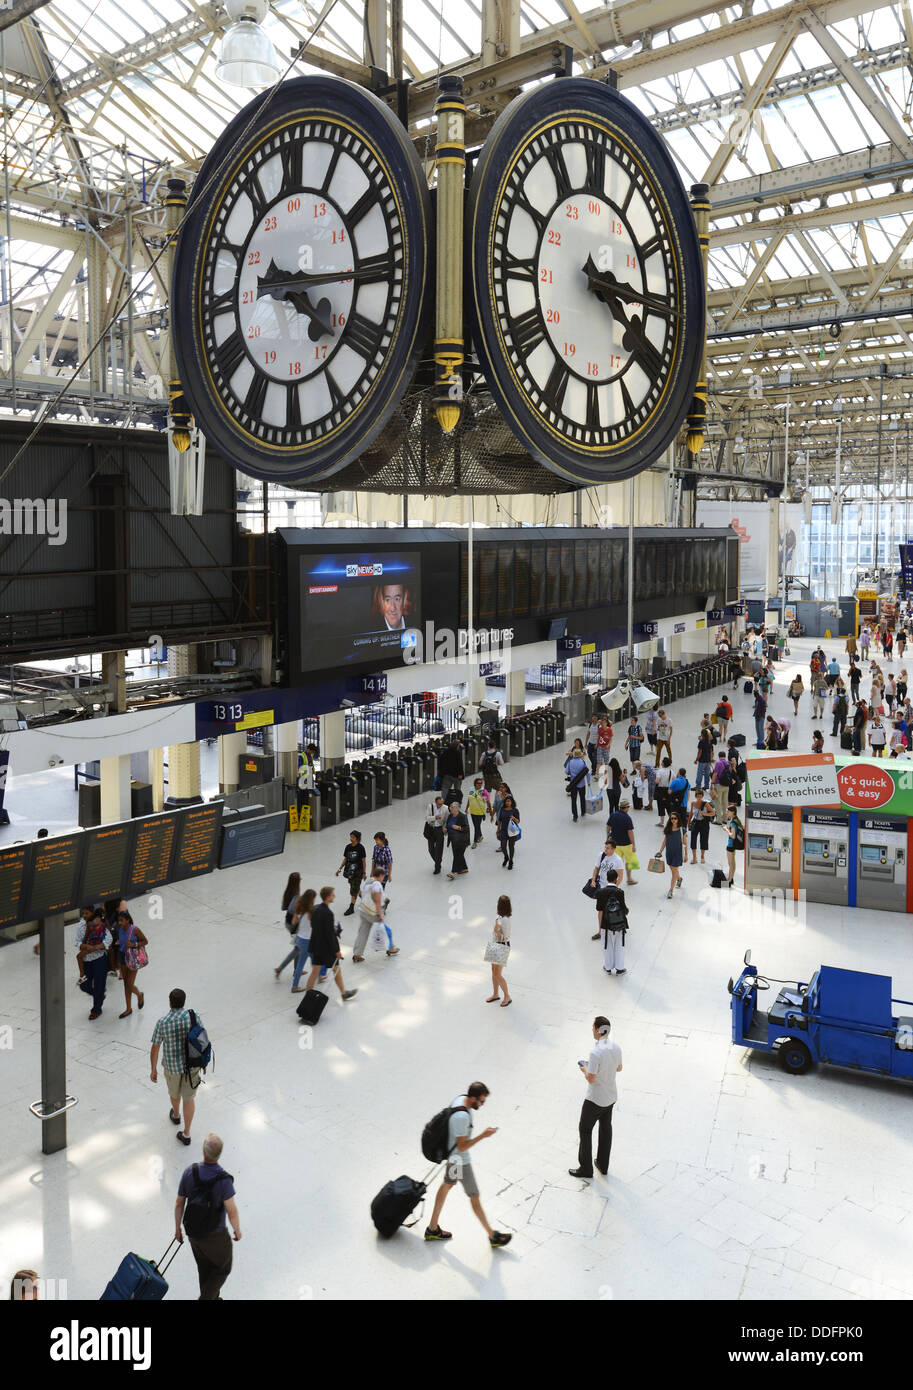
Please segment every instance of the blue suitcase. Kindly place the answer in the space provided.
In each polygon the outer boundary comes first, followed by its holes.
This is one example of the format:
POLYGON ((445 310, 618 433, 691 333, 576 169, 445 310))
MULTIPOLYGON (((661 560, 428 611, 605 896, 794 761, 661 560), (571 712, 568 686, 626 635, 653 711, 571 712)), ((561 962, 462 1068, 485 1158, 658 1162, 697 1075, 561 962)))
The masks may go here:
POLYGON ((167 1292, 168 1285, 163 1276, 181 1245, 174 1238, 159 1262, 148 1261, 134 1253, 129 1253, 121 1263, 114 1277, 108 1284, 99 1301, 161 1301, 167 1292), (173 1244, 178 1247, 169 1259, 164 1263, 173 1244))

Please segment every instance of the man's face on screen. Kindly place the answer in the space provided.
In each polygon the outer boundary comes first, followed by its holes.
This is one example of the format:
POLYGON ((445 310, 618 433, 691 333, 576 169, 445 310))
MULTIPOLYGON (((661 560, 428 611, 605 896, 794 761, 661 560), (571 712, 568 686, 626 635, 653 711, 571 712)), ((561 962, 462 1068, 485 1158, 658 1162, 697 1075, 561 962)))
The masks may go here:
POLYGON ((399 626, 403 619, 405 591, 401 585, 387 585, 381 589, 381 602, 385 619, 389 627, 394 628, 399 626))

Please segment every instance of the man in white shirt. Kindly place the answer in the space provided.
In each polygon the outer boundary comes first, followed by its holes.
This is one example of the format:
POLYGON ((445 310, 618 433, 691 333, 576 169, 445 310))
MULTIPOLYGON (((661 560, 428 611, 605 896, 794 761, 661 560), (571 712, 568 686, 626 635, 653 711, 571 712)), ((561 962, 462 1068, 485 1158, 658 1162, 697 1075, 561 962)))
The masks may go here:
POLYGON ((430 856, 434 863, 434 874, 440 874, 445 842, 445 827, 448 816, 448 808, 445 806, 443 796, 438 793, 426 808, 424 834, 430 856))
POLYGON ((79 986, 82 991, 92 995, 93 1003, 89 1018, 93 1022, 101 1015, 105 996, 109 962, 108 951, 113 943, 113 938, 105 923, 101 909, 87 903, 81 910, 81 919, 76 930, 77 964, 80 973, 79 986))
POLYGON ((496 1248, 508 1245, 512 1234, 496 1231, 490 1225, 480 1201, 479 1190, 467 1151, 481 1141, 497 1133, 497 1128, 488 1127, 478 1136, 471 1138, 473 1112, 481 1108, 489 1094, 489 1089, 482 1082, 472 1082, 465 1095, 458 1096, 451 1103, 448 1125, 448 1154, 444 1177, 435 1198, 431 1221, 424 1234, 427 1241, 451 1239, 453 1234, 439 1227, 439 1219, 445 1200, 457 1182, 461 1182, 475 1214, 486 1231, 491 1247, 496 1248))
POLYGON ((622 1070, 622 1055, 620 1047, 609 1039, 610 1021, 601 1015, 594 1018, 593 1033, 595 1044, 587 1061, 579 1060, 577 1065, 583 1073, 587 1084, 587 1095, 583 1102, 579 1124, 578 1168, 568 1170, 572 1177, 588 1179, 593 1178, 592 1132, 595 1125, 599 1125, 596 1168, 603 1176, 607 1175, 612 1143, 612 1113, 617 1097, 616 1074, 622 1070))
POLYGON ((873 757, 882 758, 884 751, 887 740, 887 732, 880 716, 876 714, 869 727, 869 743, 873 757))

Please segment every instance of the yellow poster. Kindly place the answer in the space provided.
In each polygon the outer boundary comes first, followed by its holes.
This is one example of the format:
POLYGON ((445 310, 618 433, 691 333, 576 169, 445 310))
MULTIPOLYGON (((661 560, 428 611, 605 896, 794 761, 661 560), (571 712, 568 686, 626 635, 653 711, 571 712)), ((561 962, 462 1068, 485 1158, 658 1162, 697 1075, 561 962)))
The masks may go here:
POLYGON ((250 728, 269 726, 275 723, 275 715, 273 710, 266 710, 264 711, 253 711, 246 714, 242 720, 235 725, 236 731, 241 731, 250 728))

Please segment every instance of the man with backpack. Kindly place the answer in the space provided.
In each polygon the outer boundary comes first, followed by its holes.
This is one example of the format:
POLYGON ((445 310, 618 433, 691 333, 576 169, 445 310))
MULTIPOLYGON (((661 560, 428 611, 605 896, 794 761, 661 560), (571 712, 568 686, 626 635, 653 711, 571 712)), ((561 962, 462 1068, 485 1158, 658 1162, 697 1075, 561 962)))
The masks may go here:
POLYGON ((624 945, 627 928, 628 914, 624 892, 618 884, 618 873, 613 869, 606 874, 606 887, 600 893, 596 901, 599 917, 600 929, 603 938, 604 960, 603 968, 606 973, 619 975, 626 973, 624 965, 624 945))
POLYGON ((481 1108, 489 1094, 489 1089, 482 1082, 473 1082, 465 1094, 454 1099, 446 1111, 442 1111, 430 1121, 423 1135, 423 1151, 430 1161, 445 1161, 447 1166, 441 1185, 436 1195, 431 1220, 424 1234, 426 1241, 451 1239, 453 1233, 440 1229, 439 1218, 446 1198, 457 1183, 461 1182, 475 1214, 485 1229, 492 1247, 499 1248, 508 1245, 512 1235, 494 1230, 490 1225, 480 1201, 479 1190, 467 1152, 477 1143, 497 1133, 497 1128, 488 1127, 475 1138, 471 1138, 473 1112, 481 1108))
POLYGON ((206 1065, 189 1066, 188 1049, 192 1029, 202 1028, 201 1019, 192 1011, 185 1008, 186 992, 179 988, 171 990, 169 997, 170 1010, 155 1023, 150 1054, 150 1080, 156 1084, 159 1052, 163 1048, 163 1070, 170 1100, 169 1118, 176 1126, 181 1124, 181 1105, 183 1105, 183 1128, 177 1131, 177 1140, 188 1147, 190 1143, 190 1130, 195 1110, 195 1091, 200 1083, 200 1072, 206 1065))
POLYGON ((714 808, 714 824, 719 825, 725 825, 727 818, 727 811, 729 799, 729 787, 731 779, 731 773, 729 761, 725 753, 721 751, 712 769, 710 790, 714 808))
POLYGON ((208 1133, 203 1143, 203 1162, 190 1165, 182 1175, 175 1204, 175 1239, 182 1244, 184 1232, 188 1236, 198 1271, 201 1301, 220 1301, 220 1291, 232 1268, 232 1240, 227 1233, 226 1216, 231 1224, 234 1242, 242 1239, 232 1175, 222 1168, 219 1162, 223 1147, 222 1139, 214 1133, 208 1133))
POLYGON ((483 776, 485 789, 489 793, 497 789, 501 784, 500 768, 504 763, 503 757, 494 740, 489 740, 488 746, 481 759, 479 769, 483 776))

